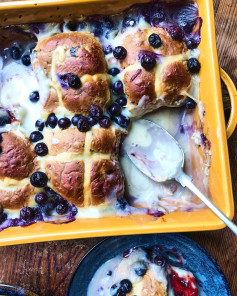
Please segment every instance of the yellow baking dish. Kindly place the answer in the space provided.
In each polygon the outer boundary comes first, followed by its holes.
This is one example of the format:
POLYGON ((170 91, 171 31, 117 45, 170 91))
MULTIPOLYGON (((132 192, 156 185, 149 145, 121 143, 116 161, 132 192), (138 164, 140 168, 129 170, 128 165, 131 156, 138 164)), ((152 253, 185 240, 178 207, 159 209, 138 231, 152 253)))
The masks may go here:
MULTIPOLYGON (((208 208, 198 212, 181 212, 169 214, 157 220, 153 220, 147 216, 111 217, 96 219, 79 219, 71 223, 58 225, 41 222, 24 228, 16 227, 6 229, 0 233, 0 245, 28 243, 51 240, 69 239, 87 237, 167 232, 193 231, 221 229, 225 226, 208 208)), ((200 10, 200 15, 203 19, 202 40, 199 48, 201 52, 200 59, 202 66, 200 74, 200 97, 204 104, 206 112, 204 120, 204 130, 212 144, 212 163, 210 171, 209 189, 213 201, 229 218, 233 218, 234 210, 229 163, 226 132, 222 100, 219 69, 217 55, 215 37, 213 5, 212 0, 197 0, 200 10)), ((118 12, 134 3, 147 2, 139 0, 73 0, 69 1, 65 0, 53 1, 37 1, 26 1, 6 2, 0 3, 0 26, 22 23, 60 21, 64 18, 70 18, 77 17, 82 14, 108 14, 118 12)), ((234 86, 227 74, 221 69, 221 75, 229 90, 232 103, 232 109, 227 131, 229 137, 236 126, 237 116, 237 94, 234 86)))

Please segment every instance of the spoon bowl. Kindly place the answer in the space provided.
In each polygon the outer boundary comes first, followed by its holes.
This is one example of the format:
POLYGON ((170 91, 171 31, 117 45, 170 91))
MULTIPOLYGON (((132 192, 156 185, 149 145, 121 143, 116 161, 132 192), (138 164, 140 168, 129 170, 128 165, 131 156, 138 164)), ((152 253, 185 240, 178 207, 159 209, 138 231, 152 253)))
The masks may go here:
POLYGON ((123 144, 125 150, 128 156, 136 166, 141 171, 147 176, 157 182, 163 182, 171 179, 175 179, 181 172, 184 164, 184 154, 182 149, 178 142, 164 129, 151 121, 146 119, 142 119, 133 123, 130 131, 123 144))
POLYGON ((157 182, 163 182, 172 179, 174 179, 180 183, 183 187, 187 187, 201 199, 237 236, 237 226, 229 219, 214 205, 212 201, 201 192, 192 181, 192 178, 183 172, 184 160, 184 153, 181 147, 175 139, 164 129, 151 121, 145 119, 141 119, 134 122, 132 126, 129 134, 125 139, 123 146, 128 156, 133 163, 140 171, 153 180, 157 182))

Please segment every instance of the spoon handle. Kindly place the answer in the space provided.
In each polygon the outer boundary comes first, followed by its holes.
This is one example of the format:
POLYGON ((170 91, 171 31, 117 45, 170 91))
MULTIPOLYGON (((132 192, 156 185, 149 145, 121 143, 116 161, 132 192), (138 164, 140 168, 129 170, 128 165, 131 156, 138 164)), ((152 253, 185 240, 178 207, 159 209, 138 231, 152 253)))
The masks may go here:
POLYGON ((194 184, 192 181, 191 177, 190 177, 183 172, 178 176, 177 175, 176 179, 183 187, 187 187, 201 199, 224 223, 237 235, 237 227, 229 218, 224 215, 222 211, 221 211, 214 205, 212 201, 205 196, 194 184))

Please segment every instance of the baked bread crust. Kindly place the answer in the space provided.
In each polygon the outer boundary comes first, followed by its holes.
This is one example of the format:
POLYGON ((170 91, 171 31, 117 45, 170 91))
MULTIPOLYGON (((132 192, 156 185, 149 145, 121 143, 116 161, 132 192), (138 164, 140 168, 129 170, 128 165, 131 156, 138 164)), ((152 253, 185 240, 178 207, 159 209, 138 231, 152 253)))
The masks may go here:
POLYGON ((1 145, 2 149, 2 153, 0 155, 0 179, 4 179, 6 177, 11 178, 17 180, 21 180, 30 176, 36 168, 36 159, 35 161, 36 156, 34 152, 33 153, 33 148, 29 141, 25 138, 21 138, 21 137, 12 132, 7 132, 2 134, 2 141, 1 145))
POLYGON ((157 281, 154 276, 151 270, 147 270, 146 274, 142 277, 142 280, 138 282, 133 284, 133 288, 132 292, 127 295, 129 296, 137 295, 142 296, 167 296, 167 289, 164 283, 157 281))
POLYGON ((40 89, 41 100, 45 112, 49 113, 56 110, 60 106, 73 113, 79 113, 88 115, 88 109, 92 103, 104 108, 110 99, 109 88, 109 77, 107 73, 107 68, 102 48, 99 42, 89 33, 72 32, 70 33, 61 33, 43 39, 39 41, 33 52, 32 59, 32 65, 34 70, 37 74, 39 81, 43 79, 49 90, 48 94, 45 97, 44 89, 40 89), (81 81, 81 86, 73 88, 67 85, 61 81, 64 74, 73 74, 78 76, 81 81))
POLYGON ((125 93, 127 96, 127 107, 131 114, 131 116, 137 117, 154 110, 162 106, 179 106, 183 103, 192 84, 192 77, 187 68, 186 62, 188 55, 188 51, 185 42, 176 41, 172 39, 165 29, 152 27, 149 29, 139 30, 134 34, 125 36, 122 42, 122 46, 127 50, 127 55, 125 59, 120 62, 121 67, 124 71, 124 85, 125 93), (156 65, 152 70, 148 71, 143 68, 139 60, 144 53, 156 57, 156 65), (153 33, 158 34, 161 39, 162 45, 158 48, 153 48, 148 41, 148 37, 153 33))

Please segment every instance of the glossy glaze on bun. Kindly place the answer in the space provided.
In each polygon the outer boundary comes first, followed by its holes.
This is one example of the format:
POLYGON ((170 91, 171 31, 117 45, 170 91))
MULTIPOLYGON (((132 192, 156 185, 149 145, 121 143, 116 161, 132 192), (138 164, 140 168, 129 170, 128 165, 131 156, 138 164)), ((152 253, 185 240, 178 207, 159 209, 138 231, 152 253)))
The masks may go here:
MULTIPOLYGON (((45 112, 49 113, 57 110, 60 106, 65 108, 72 113, 80 113, 86 115, 91 104, 95 104, 104 108, 109 100, 109 77, 107 74, 107 68, 102 48, 100 44, 91 34, 78 32, 63 33, 42 39, 37 45, 34 50, 32 64, 34 70, 38 75, 39 81, 43 76, 47 85, 49 92, 47 96, 42 99, 45 112), (64 87, 60 84, 60 75, 64 75, 67 73, 73 73, 79 77, 82 85, 78 88, 64 87)), ((43 96, 41 91, 42 98, 43 96)))
POLYGON ((144 31, 139 30, 134 34, 128 35, 124 38, 122 44, 127 50, 127 55, 125 59, 121 61, 121 66, 124 71, 124 84, 128 102, 127 107, 131 114, 133 116, 137 117, 154 110, 162 106, 179 106, 183 104, 192 85, 192 76, 188 71, 187 64, 188 54, 185 42, 173 40, 165 29, 152 27, 150 29, 142 30, 144 31), (152 69, 148 71, 142 67, 139 57, 146 54, 156 58, 156 66, 152 69), (155 33, 161 38, 161 46, 158 48, 153 48, 148 41, 150 35, 155 33))

